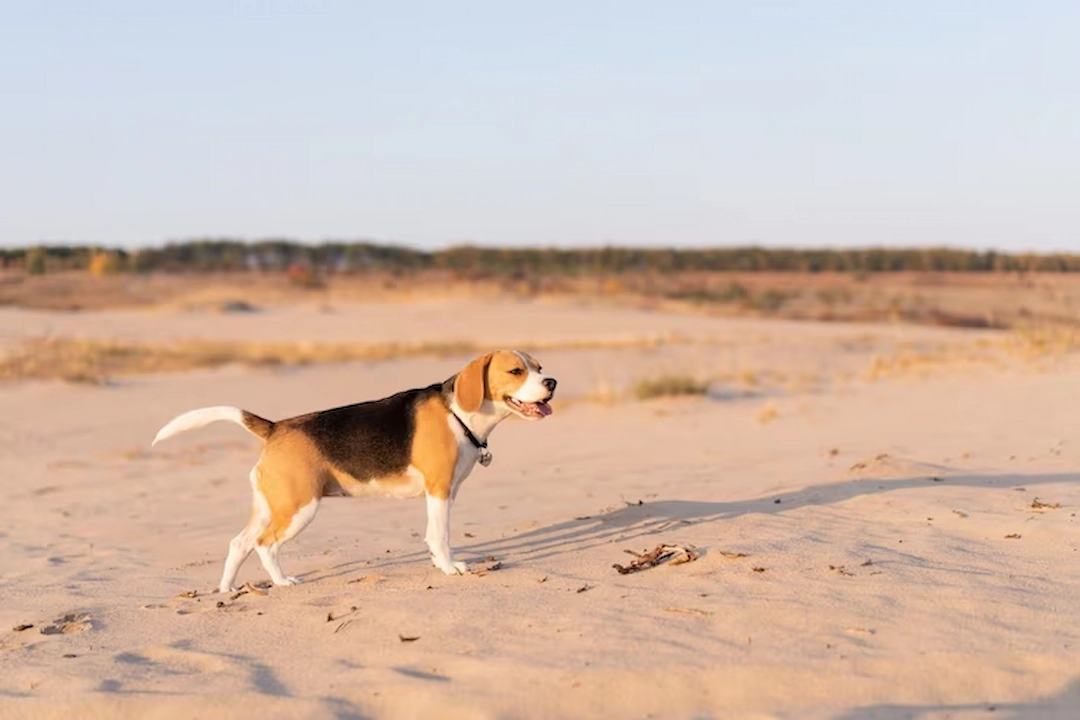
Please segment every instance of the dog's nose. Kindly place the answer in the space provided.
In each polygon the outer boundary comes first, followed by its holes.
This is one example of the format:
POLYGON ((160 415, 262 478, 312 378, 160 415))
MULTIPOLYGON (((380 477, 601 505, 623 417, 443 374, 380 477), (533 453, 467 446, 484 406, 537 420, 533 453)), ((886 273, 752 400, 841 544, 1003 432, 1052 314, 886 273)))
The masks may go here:
POLYGON ((556 379, 548 377, 542 381, 543 386, 550 392, 554 392, 556 387, 557 383, 556 379))

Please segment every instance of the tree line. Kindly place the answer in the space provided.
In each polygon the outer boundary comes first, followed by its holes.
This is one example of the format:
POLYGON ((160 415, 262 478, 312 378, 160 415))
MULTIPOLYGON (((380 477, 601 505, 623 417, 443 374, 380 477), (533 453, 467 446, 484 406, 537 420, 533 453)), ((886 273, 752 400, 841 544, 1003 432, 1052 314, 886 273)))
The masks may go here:
POLYGON ((431 251, 367 242, 329 242, 313 245, 287 240, 244 241, 233 239, 199 239, 134 250, 94 246, 52 245, 0 250, 0 267, 20 269, 36 274, 66 270, 88 270, 98 274, 116 272, 151 272, 282 271, 301 267, 324 273, 379 271, 403 273, 440 269, 474 277, 521 277, 643 273, 716 272, 843 272, 866 273, 897 272, 1080 272, 1080 253, 1014 253, 941 248, 782 249, 759 247, 734 247, 689 249, 609 247, 563 249, 559 248, 497 248, 466 245, 431 251))

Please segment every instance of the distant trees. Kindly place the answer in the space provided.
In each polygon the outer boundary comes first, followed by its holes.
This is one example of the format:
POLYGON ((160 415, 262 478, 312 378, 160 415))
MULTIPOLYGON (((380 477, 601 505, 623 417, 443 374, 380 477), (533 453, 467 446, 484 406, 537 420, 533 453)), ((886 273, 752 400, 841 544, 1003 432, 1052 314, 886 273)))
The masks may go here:
POLYGON ((523 279, 544 276, 583 276, 706 271, 711 272, 737 271, 879 273, 907 271, 924 272, 1080 272, 1080 254, 1017 254, 944 248, 781 249, 754 247, 689 249, 604 247, 573 249, 543 248, 492 248, 465 245, 431 252, 368 242, 328 242, 312 246, 284 239, 270 239, 252 242, 226 238, 202 238, 133 251, 66 245, 0 250, 0 266, 22 268, 29 273, 63 270, 88 270, 97 273, 131 270, 175 272, 258 271, 281 271, 301 266, 319 274, 377 271, 388 271, 401 274, 425 270, 443 270, 469 278, 496 277, 523 279))

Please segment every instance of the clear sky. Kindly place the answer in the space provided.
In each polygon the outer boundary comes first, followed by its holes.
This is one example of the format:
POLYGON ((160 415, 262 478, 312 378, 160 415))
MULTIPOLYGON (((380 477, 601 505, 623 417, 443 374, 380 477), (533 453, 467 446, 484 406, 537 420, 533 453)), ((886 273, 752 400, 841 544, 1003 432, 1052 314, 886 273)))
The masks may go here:
POLYGON ((817 246, 926 245, 1080 251, 1080 1, 972 0, 660 2, 518 2, 298 1, 68 2, 0 0, 0 246, 63 242, 135 246, 196 237, 286 237, 309 241, 364 238, 430 248, 465 242, 493 245, 817 246))

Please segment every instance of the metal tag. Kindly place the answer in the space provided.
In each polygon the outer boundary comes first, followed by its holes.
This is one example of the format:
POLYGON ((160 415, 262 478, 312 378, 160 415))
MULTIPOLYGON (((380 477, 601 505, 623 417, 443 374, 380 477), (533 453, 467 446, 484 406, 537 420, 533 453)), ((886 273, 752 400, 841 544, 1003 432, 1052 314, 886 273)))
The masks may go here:
POLYGON ((492 454, 485 448, 479 450, 479 458, 478 460, 481 466, 487 467, 491 463, 492 459, 492 454))

